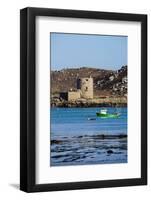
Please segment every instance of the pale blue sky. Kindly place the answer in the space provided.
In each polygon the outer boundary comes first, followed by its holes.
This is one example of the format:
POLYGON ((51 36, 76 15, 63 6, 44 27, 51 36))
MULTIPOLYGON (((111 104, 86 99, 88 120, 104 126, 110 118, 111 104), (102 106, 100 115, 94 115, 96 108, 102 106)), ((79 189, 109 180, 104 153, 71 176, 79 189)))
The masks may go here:
POLYGON ((88 67, 92 67, 106 69, 111 69, 115 70, 120 68, 121 66, 126 65, 127 65, 127 43, 128 37, 126 36, 115 36, 97 35, 77 34, 55 33, 51 33, 50 36, 50 46, 51 44, 50 55, 51 69, 54 70, 59 70, 65 68, 88 67))

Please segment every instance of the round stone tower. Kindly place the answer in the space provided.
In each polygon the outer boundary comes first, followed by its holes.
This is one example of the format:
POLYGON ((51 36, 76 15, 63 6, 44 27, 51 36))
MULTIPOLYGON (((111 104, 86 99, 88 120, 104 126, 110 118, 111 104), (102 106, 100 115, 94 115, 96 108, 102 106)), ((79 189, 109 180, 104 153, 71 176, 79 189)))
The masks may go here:
POLYGON ((91 78, 81 78, 77 80, 77 89, 80 89, 81 91, 81 97, 86 99, 93 98, 93 78, 89 77, 91 78))

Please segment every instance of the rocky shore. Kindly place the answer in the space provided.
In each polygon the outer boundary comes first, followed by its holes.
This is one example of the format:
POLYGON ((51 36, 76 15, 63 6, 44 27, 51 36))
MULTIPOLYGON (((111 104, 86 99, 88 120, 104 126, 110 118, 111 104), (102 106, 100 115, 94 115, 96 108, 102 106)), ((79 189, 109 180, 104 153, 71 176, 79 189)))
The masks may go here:
POLYGON ((80 165, 87 164, 99 164, 120 163, 126 163, 127 161, 127 135, 123 134, 117 135, 106 135, 102 134, 100 135, 83 135, 70 137, 66 137, 59 139, 52 139, 51 142, 51 165, 54 166, 80 165))
POLYGON ((74 101, 66 101, 58 97, 59 98, 52 98, 51 103, 51 107, 70 107, 68 108, 77 107, 81 107, 79 108, 86 107, 127 107, 127 99, 126 97, 118 98, 113 97, 109 98, 101 99, 102 98, 90 99, 81 99, 74 101))
MULTIPOLYGON (((87 139, 91 140, 89 139, 98 140, 116 140, 127 139, 127 135, 126 134, 112 135, 99 134, 97 135, 89 135, 91 136, 87 135, 82 135, 71 138, 70 140, 77 139, 89 140, 87 139)), ((53 144, 62 144, 66 142, 69 142, 69 138, 67 137, 65 137, 59 140, 60 139, 53 139, 50 141, 52 145, 53 144)))

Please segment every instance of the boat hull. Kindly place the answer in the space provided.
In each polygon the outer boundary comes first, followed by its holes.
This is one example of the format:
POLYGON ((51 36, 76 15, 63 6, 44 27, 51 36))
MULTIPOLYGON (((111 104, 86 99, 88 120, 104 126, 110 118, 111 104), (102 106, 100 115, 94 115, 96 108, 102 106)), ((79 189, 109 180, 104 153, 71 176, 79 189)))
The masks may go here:
POLYGON ((119 116, 119 114, 113 114, 105 113, 107 114, 100 113, 96 113, 97 116, 103 118, 118 118, 119 116))

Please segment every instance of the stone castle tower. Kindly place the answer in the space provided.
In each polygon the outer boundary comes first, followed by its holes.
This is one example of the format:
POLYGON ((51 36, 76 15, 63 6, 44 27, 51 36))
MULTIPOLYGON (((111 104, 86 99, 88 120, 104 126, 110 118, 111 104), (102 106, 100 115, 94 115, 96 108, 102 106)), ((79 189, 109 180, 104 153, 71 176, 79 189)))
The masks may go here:
POLYGON ((81 97, 86 99, 93 98, 93 78, 89 77, 91 78, 83 78, 77 79, 77 89, 81 90, 81 97))

